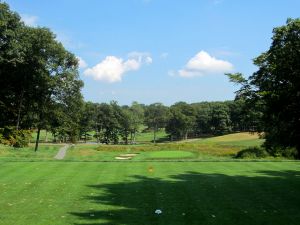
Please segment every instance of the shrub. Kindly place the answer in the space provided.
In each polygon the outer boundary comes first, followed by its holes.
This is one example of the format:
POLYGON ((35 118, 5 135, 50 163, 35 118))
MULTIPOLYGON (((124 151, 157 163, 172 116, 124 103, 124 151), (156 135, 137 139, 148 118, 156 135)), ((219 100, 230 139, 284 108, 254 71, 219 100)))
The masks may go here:
POLYGON ((275 146, 267 148, 267 150, 272 156, 279 157, 283 157, 291 159, 296 159, 298 153, 296 148, 294 147, 284 147, 278 146, 274 147, 275 146))
POLYGON ((9 145, 15 147, 23 147, 28 146, 31 136, 31 132, 28 130, 17 130, 13 127, 5 127, 0 129, 0 143, 4 144, 5 145, 9 145))
POLYGON ((268 156, 269 156, 269 155, 266 150, 260 147, 250 147, 242 150, 237 153, 235 158, 264 158, 268 156))

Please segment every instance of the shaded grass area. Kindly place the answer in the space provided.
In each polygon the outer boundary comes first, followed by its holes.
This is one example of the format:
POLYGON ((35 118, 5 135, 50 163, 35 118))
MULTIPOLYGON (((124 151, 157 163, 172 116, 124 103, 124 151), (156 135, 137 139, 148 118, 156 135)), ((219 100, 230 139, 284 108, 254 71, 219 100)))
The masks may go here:
POLYGON ((69 150, 66 160, 76 160, 99 161, 108 161, 115 160, 115 157, 123 153, 139 153, 137 157, 132 158, 133 161, 139 160, 164 159, 173 159, 200 160, 233 160, 233 156, 239 151, 250 146, 258 146, 264 141, 259 138, 257 134, 241 133, 233 134, 210 138, 200 139, 196 139, 178 142, 159 143, 155 145, 151 144, 125 145, 96 145, 92 144, 88 145, 79 145, 69 150), (163 154, 165 157, 152 157, 151 154, 163 154), (189 157, 185 157, 184 154, 189 154, 189 157), (181 154, 184 157, 180 157, 181 154), (162 151, 165 153, 160 153, 162 151))
POLYGON ((179 163, 161 162, 111 163, 81 162, 1 162, 0 179, 0 190, 1 194, 0 203, 1 212, 0 217, 0 224, 13 224, 17 225, 30 224, 38 224, 42 225, 53 224, 133 225, 148 224, 197 225, 202 224, 245 225, 267 224, 274 225, 298 225, 300 218, 300 164, 296 162, 262 162, 258 163, 248 162, 209 162, 199 163, 183 162, 179 163), (157 215, 153 212, 157 209, 161 209, 163 214, 157 215))
POLYGON ((40 144, 37 152, 34 151, 34 145, 29 145, 29 147, 19 148, 15 148, 7 146, 1 145, 0 146, 0 161, 21 161, 26 160, 24 161, 31 160, 35 161, 46 160, 53 160, 53 158, 57 153, 58 151, 63 145, 40 144))

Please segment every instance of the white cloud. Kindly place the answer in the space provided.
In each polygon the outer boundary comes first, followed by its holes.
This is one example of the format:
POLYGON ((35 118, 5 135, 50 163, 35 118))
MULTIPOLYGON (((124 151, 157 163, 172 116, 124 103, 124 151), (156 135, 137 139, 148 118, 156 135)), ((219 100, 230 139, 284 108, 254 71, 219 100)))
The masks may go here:
POLYGON ((144 64, 151 64, 152 62, 152 58, 151 58, 149 53, 136 52, 132 52, 128 54, 128 59, 124 60, 115 56, 108 56, 103 60, 93 67, 89 68, 84 71, 84 74, 88 76, 92 76, 95 80, 105 81, 110 83, 119 82, 121 81, 123 76, 126 72, 139 70, 138 69, 144 64))
POLYGON ((81 57, 77 56, 76 58, 78 59, 78 64, 79 68, 86 68, 88 65, 87 64, 81 57))
POLYGON ((186 77, 202 76, 212 74, 220 74, 232 71, 233 70, 233 66, 230 62, 223 60, 217 59, 214 57, 210 56, 207 52, 203 51, 201 51, 198 53, 192 58, 188 61, 184 68, 178 71, 179 76, 186 77))
POLYGON ((24 25, 31 26, 37 26, 37 23, 38 17, 36 16, 24 14, 21 14, 21 20, 26 24, 24 25))
POLYGON ((151 54, 147 52, 142 52, 135 51, 131 52, 127 54, 128 58, 131 58, 136 60, 140 62, 146 63, 147 64, 151 64, 152 62, 151 54))

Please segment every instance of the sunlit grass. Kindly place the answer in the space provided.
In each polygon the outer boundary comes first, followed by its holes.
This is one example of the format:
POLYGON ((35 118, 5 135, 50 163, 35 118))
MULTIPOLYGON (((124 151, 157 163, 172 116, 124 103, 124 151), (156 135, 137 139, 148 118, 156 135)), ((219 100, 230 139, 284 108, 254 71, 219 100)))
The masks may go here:
POLYGON ((0 193, 1 225, 21 225, 28 224, 57 225, 78 224, 135 225, 146 224, 164 224, 181 225, 185 224, 238 225, 254 225, 258 224, 275 225, 298 224, 300 219, 300 164, 296 162, 171 162, 137 162, 133 163, 125 162, 55 162, 1 162, 0 179, 0 193), (155 215, 155 209, 160 209, 163 214, 155 215))

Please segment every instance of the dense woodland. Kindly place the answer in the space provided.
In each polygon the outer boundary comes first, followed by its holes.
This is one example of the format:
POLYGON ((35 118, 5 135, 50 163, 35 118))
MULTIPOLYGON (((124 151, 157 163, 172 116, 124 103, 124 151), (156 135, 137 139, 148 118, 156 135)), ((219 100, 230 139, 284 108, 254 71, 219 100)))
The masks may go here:
POLYGON ((184 102, 178 102, 170 106, 166 106, 160 103, 146 105, 134 102, 129 106, 120 106, 117 102, 101 103, 84 102, 81 92, 84 83, 80 80, 78 70, 78 61, 75 55, 66 50, 49 29, 40 27, 29 27, 24 24, 17 13, 11 11, 6 3, 0 3, 0 121, 0 141, 5 144, 21 147, 27 144, 31 132, 38 132, 36 146, 37 151, 40 130, 45 129, 51 132, 57 141, 75 142, 81 140, 86 141, 92 130, 98 142, 109 144, 121 143, 126 144, 134 143, 137 132, 148 130, 153 132, 153 141, 156 142, 156 132, 161 129, 165 129, 170 141, 212 135, 219 135, 238 131, 263 132, 266 139, 265 148, 270 152, 287 151, 294 148, 299 158, 300 120, 300 19, 289 19, 286 25, 273 30, 273 41, 269 50, 256 58, 253 62, 260 68, 246 80, 241 73, 227 74, 229 80, 240 86, 234 101, 216 102, 202 102, 189 104, 184 102))

